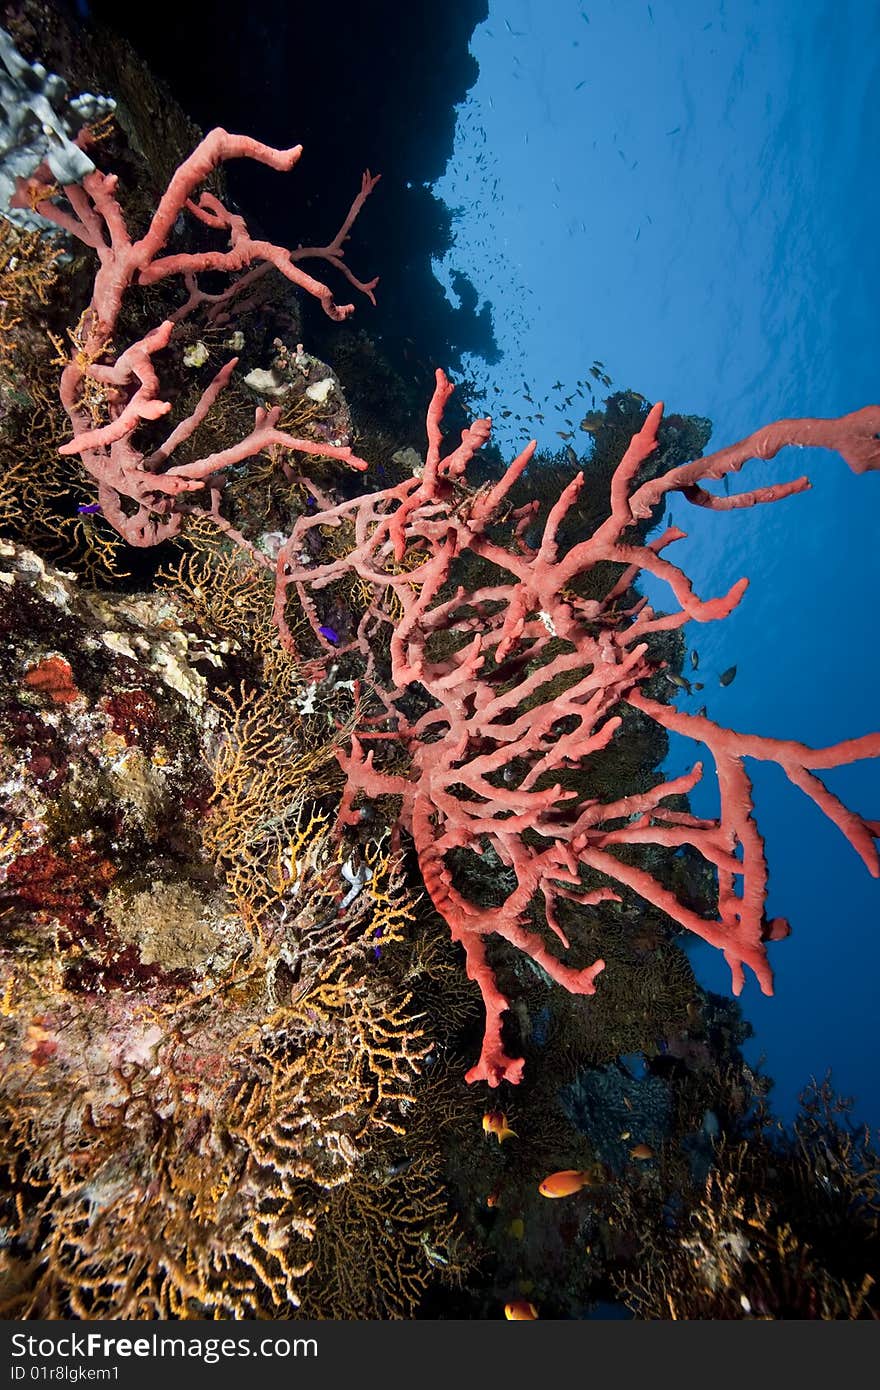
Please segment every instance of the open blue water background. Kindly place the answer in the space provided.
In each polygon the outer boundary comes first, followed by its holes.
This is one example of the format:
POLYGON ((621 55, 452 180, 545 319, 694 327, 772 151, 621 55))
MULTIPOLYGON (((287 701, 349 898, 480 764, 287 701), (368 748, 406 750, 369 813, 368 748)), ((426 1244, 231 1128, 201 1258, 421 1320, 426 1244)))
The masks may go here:
MULTIPOLYGON (((616 389, 633 388, 673 410, 712 418, 712 449, 783 416, 840 414, 880 399, 878 232, 880 224, 880 6, 861 0, 655 0, 650 6, 639 0, 496 0, 472 42, 481 77, 459 114, 456 153, 437 191, 456 209, 456 244, 437 274, 464 269, 491 304, 504 357, 496 367, 470 362, 494 414, 503 389, 505 406, 527 417, 524 382, 546 423, 507 420, 498 436, 511 451, 534 434, 546 448, 583 413, 580 401, 560 412, 557 378, 571 391, 596 357, 604 361, 616 389)), ((708 598, 746 574, 752 583, 738 611, 723 623, 687 627, 707 689, 682 707, 707 703, 710 716, 738 730, 797 738, 816 746, 879 729, 880 473, 856 477, 836 455, 788 449, 771 464, 751 463, 733 481, 733 491, 808 473, 813 491, 787 501, 724 516, 672 502, 673 521, 690 535, 670 553, 708 598), (739 673, 722 689, 717 674, 736 663, 739 673)), ((746 1052, 776 1079, 775 1108, 790 1120, 802 1084, 832 1067, 837 1089, 856 1096, 859 1117, 880 1124, 880 1078, 875 1058, 880 938, 880 887, 833 825, 774 766, 748 763, 771 871, 768 914, 789 917, 794 935, 771 948, 777 993, 766 1000, 751 979, 741 1001, 757 1033, 746 1052)), ((830 772, 826 783, 853 808, 880 818, 880 761, 830 772)), ((727 992, 730 978, 720 954, 699 943, 690 954, 702 984, 727 992)), ((691 767, 697 750, 675 739, 669 768, 691 767)), ((693 798, 697 811, 713 811, 711 771, 693 798)))

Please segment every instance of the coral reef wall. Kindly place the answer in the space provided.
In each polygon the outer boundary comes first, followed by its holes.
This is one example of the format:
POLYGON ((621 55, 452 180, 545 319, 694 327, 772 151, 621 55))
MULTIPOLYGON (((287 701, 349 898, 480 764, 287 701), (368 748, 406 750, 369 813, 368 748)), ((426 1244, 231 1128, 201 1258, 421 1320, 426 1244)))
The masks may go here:
POLYGON ((485 319, 443 308, 426 282, 445 224, 421 184, 439 171, 472 68, 466 40, 485 5, 351 7, 340 13, 195 5, 146 14, 92 4, 88 23, 39 0, 2 6, 19 51, 81 90, 109 96, 79 144, 98 171, 63 186, 39 167, 15 173, 16 195, 38 231, 0 222, 0 1057, 0 1312, 9 1317, 587 1317, 604 1299, 641 1317, 875 1317, 879 1208, 877 1152, 827 1083, 808 1090, 795 1134, 782 1135, 766 1102, 771 1083, 742 1060, 749 1029, 735 1003, 701 991, 679 942, 686 927, 762 974, 785 929, 763 915, 766 866, 741 756, 774 756, 874 866, 879 827, 830 797, 815 774, 880 749, 870 736, 822 752, 729 733, 698 713, 688 726, 720 768, 728 802, 719 821, 693 817, 687 796, 700 771, 666 782, 667 730, 681 733, 685 621, 725 617, 743 591, 703 602, 663 552, 681 533, 659 529, 670 486, 706 507, 782 502, 800 483, 722 498, 701 486, 792 440, 836 446, 855 470, 878 466, 878 408, 830 422, 790 421, 704 459, 710 422, 651 409, 636 391, 612 394, 583 421, 584 449, 500 460, 486 420, 465 421, 436 365, 476 342, 491 351, 485 319), (204 161, 191 203, 164 197, 176 171, 216 120, 286 150, 234 146, 274 167, 204 161), (648 608, 636 585, 644 568, 670 582, 670 613, 648 608), (172 209, 141 261, 125 259, 160 207, 172 209), (244 257, 260 229, 275 241, 271 274, 244 257), (122 21, 157 73, 102 25, 122 21), (334 283, 288 273, 302 252, 334 283), (107 290, 94 251, 121 274, 107 290))

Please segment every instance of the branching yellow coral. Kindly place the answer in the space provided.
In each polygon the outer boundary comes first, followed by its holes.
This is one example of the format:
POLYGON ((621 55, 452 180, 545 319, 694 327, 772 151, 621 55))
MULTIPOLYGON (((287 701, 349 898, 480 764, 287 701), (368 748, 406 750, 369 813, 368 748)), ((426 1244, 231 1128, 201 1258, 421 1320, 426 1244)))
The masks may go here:
POLYGON ((315 1242, 314 1267, 304 1286, 303 1315, 313 1317, 325 1316, 323 1307, 332 1306, 338 1319, 398 1319, 412 1317, 425 1290, 439 1272, 454 1280, 468 1260, 454 1218, 449 1215, 438 1163, 426 1152, 403 1164, 394 1162, 394 1149, 380 1144, 371 1156, 372 1162, 359 1168, 348 1185, 329 1195, 315 1242))
POLYGON ((60 248, 38 232, 21 231, 5 218, 0 217, 0 372, 8 372, 18 351, 14 331, 36 305, 46 306, 58 274, 56 267, 61 255, 60 248))
POLYGON ((195 519, 187 525, 184 551, 177 562, 160 573, 160 579, 172 585, 189 602, 200 625, 207 630, 233 641, 243 650, 254 653, 266 684, 282 699, 291 695, 301 680, 299 665, 281 646, 273 619, 274 585, 270 573, 258 564, 245 549, 232 546, 211 525, 195 519))
POLYGON ((211 766, 214 789, 211 809, 204 828, 205 851, 223 873, 237 909, 258 920, 297 885, 306 864, 314 872, 326 857, 326 815, 313 807, 316 800, 342 782, 334 754, 336 743, 332 738, 309 748, 303 722, 280 705, 273 692, 254 693, 242 690, 236 701, 229 697, 222 703, 226 715, 211 766))
MULTIPOLYGON (((6 1053, 18 1059, 7 1071, 0 1151, 14 1200, 5 1218, 16 1240, 0 1259, 0 1307, 9 1316, 144 1317, 284 1317, 299 1304, 301 1282, 312 1265, 311 1243, 322 1222, 327 1194, 353 1180, 379 1136, 399 1133, 428 1044, 422 1036, 408 996, 398 996, 392 981, 364 965, 365 945, 375 930, 366 884, 342 914, 337 909, 346 884, 336 863, 321 892, 293 894, 273 939, 251 944, 241 935, 239 956, 216 979, 168 1000, 154 990, 85 1001, 65 993, 50 970, 33 968, 0 1023, 6 1053)), ((386 881, 378 911, 386 925, 399 888, 386 881)), ((385 860, 376 863, 377 878, 394 872, 385 860)), ((331 1300, 321 1315, 340 1316, 331 1300)))

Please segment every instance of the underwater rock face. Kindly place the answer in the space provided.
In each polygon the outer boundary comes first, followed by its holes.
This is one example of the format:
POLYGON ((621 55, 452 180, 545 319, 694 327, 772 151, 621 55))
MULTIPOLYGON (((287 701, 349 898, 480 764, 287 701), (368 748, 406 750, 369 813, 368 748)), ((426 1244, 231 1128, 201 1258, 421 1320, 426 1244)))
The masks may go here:
MULTIPOLYGON (((170 594, 112 595, 80 587, 74 577, 50 566, 32 552, 7 541, 0 542, 0 626, 4 639, 0 668, 4 692, 0 706, 3 814, 7 824, 5 886, 30 884, 24 917, 48 913, 54 902, 51 882, 67 874, 83 902, 76 912, 90 917, 113 883, 115 894, 131 875, 147 884, 153 875, 188 877, 198 843, 197 827, 211 790, 203 755, 219 719, 207 700, 208 678, 221 674, 226 653, 194 630, 179 599, 170 594), (49 894, 45 905, 33 885, 42 868, 49 894)), ((112 988, 114 971, 101 967, 104 987, 112 988)), ((109 921, 102 924, 99 934, 114 929, 109 921)), ((136 954, 131 954, 129 967, 137 972, 136 954)), ((210 877, 201 866, 196 878, 210 877)))
MULTIPOLYGON (((237 897, 234 878, 221 868, 208 827, 230 836, 231 802, 218 794, 218 755, 229 785, 251 785, 215 687, 230 684, 223 644, 199 635, 183 601, 170 593, 111 595, 88 590, 23 547, 0 541, 0 627, 3 631, 0 760, 3 800, 0 836, 0 1037, 5 1083, 0 1118, 0 1157, 4 1194, 0 1251, 0 1308, 5 1316, 96 1317, 289 1316, 306 1288, 312 1309, 329 1316, 337 1219, 332 1194, 349 1183, 379 1134, 397 1133, 426 1044, 410 1013, 408 995, 364 965, 367 941, 401 939, 393 924, 405 908, 392 862, 378 859, 342 911, 347 879, 318 818, 303 826, 273 884, 271 908, 237 897), (310 1284, 302 1285, 317 1258, 324 1263, 310 1284)), ((413 1198, 436 1230, 439 1210, 426 1178, 413 1198)), ((401 1261, 402 1275, 413 1283, 400 1304, 418 1295, 422 1280, 401 1261)))

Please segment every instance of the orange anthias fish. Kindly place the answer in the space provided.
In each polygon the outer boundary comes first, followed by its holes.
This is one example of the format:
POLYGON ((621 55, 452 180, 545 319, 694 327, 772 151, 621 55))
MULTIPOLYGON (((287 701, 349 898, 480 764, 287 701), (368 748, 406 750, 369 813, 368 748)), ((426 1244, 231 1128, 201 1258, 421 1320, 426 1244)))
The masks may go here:
POLYGON ((630 1150, 630 1156, 635 1159, 644 1161, 654 1158, 654 1151, 646 1144, 641 1143, 630 1150))
POLYGON ((538 1191, 542 1195, 549 1198, 560 1198, 575 1194, 586 1186, 596 1185, 596 1173, 592 1170, 562 1170, 546 1176, 539 1185, 538 1191))
POLYGON ((512 1137, 518 1137, 514 1131, 508 1127, 506 1116, 501 1112, 487 1111, 482 1118, 482 1127, 487 1134, 494 1134, 498 1140, 499 1144, 512 1137))
POLYGON ((505 1303, 504 1313, 507 1320, 537 1320, 539 1316, 536 1306, 527 1300, 521 1299, 505 1303))

